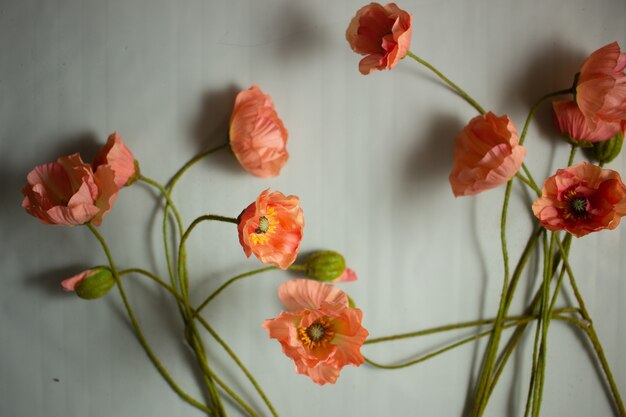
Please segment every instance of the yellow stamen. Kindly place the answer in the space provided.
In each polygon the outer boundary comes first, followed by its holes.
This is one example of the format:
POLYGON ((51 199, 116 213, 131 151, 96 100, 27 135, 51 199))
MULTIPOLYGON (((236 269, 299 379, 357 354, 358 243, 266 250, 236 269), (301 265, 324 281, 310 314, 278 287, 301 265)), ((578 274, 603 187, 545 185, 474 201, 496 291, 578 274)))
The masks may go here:
POLYGON ((279 223, 276 219, 275 210, 273 207, 269 207, 265 215, 259 218, 259 224, 252 233, 249 234, 251 240, 253 245, 266 244, 269 240, 271 235, 274 234, 279 223))
POLYGON ((332 325, 327 318, 319 318, 307 327, 301 327, 297 329, 298 337, 304 346, 311 350, 315 350, 321 347, 323 348, 327 347, 329 343, 334 337, 334 333, 332 329, 332 325))

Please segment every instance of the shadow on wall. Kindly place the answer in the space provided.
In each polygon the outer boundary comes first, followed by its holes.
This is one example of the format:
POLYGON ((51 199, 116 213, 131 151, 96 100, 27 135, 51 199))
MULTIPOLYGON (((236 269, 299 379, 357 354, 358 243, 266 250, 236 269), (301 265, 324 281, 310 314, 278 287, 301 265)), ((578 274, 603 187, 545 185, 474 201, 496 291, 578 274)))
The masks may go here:
MULTIPOLYGON (((209 92, 203 96, 199 110, 194 119, 190 121, 189 134, 197 148, 197 152, 199 153, 217 146, 227 143, 229 139, 228 135, 229 123, 233 108, 236 96, 242 89, 235 85, 231 84, 226 88, 209 92)), ((230 150, 220 151, 220 155, 211 157, 210 165, 217 166, 224 170, 234 174, 241 174, 243 171, 240 167, 236 159, 230 154, 230 150), (230 155, 225 155, 226 151, 230 155)))
MULTIPOLYGON (((579 49, 572 49, 566 42, 557 40, 552 41, 535 50, 535 55, 528 58, 520 66, 520 71, 517 75, 513 74, 513 78, 504 90, 500 103, 510 101, 512 97, 521 104, 527 112, 538 99, 546 94, 571 87, 575 75, 579 70, 582 63, 588 54, 579 49)), ((538 110, 533 120, 540 136, 544 140, 552 140, 556 134, 552 120, 551 99, 545 102, 538 110)), ((517 125, 521 135, 522 125, 517 125)))
POLYGON ((422 125, 418 129, 418 139, 414 141, 414 145, 403 162, 403 177, 400 182, 403 186, 403 191, 415 190, 421 184, 425 182, 439 182, 446 181, 453 164, 453 152, 456 136, 461 130, 465 124, 459 116, 448 114, 441 114, 432 118, 429 125, 425 129, 422 125))

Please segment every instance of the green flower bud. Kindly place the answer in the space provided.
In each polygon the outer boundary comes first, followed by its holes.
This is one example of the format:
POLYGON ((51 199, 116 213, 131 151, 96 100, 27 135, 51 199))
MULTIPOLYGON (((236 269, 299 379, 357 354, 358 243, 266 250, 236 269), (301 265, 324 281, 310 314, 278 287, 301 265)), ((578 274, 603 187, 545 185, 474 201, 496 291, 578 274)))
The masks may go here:
POLYGON ((115 284, 115 281, 111 271, 107 268, 100 267, 89 270, 83 279, 77 283, 74 289, 77 295, 81 298, 89 300, 99 298, 107 294, 115 284))
POLYGON ((315 253, 314 253, 307 258, 305 265, 308 276, 313 279, 326 282, 335 280, 343 274, 346 268, 345 260, 342 255, 334 251, 320 251, 315 253))
POLYGON ((621 130, 615 136, 608 140, 594 143, 593 148, 591 153, 591 157, 599 163, 603 165, 612 161, 618 156, 621 150, 623 143, 624 138, 624 134, 621 130))

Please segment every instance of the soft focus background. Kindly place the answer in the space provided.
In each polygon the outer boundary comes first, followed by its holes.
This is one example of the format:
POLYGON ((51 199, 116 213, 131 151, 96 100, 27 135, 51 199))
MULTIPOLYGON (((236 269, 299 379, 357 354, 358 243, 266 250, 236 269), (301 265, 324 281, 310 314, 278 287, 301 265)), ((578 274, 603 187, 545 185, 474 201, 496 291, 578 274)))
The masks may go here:
MULTIPOLYGON (((0 187, 1 198, 0 415, 14 417, 201 416, 175 395, 150 363, 128 325, 116 290, 101 300, 87 302, 60 290, 60 280, 106 260, 88 229, 44 226, 20 209, 26 174, 36 165, 79 151, 89 160, 111 132, 118 131, 140 161, 143 173, 163 183, 195 153, 224 141, 236 92, 255 83, 272 96, 289 133, 290 160, 279 178, 265 181, 248 175, 227 150, 198 163, 181 182, 174 196, 186 223, 205 212, 235 216, 267 187, 300 196, 307 218, 302 253, 325 248, 341 251, 359 275, 358 282, 341 285, 364 311, 364 324, 374 337, 496 315, 502 272, 499 238, 499 218, 503 187, 472 198, 453 198, 448 182, 454 136, 476 112, 424 69, 408 58, 393 70, 362 76, 344 36, 348 23, 363 1, 333 1, 1 0, 0 5, 0 187)), ((398 5, 413 14, 412 51, 437 66, 488 109, 511 116, 520 129, 531 104, 544 93, 569 87, 582 60, 594 50, 616 39, 626 48, 626 3, 622 0, 471 0, 405 0, 398 5)), ((207 319, 247 364, 283 416, 462 416, 485 344, 469 344, 418 366, 396 371, 346 367, 336 385, 320 387, 294 372, 293 364, 259 325, 280 312, 276 286, 291 275, 279 271, 258 276, 229 288, 204 312, 207 319)), ((626 226, 615 231, 599 233, 574 241, 571 261, 622 394, 626 396, 626 304, 626 226)), ((562 322, 552 322, 543 415, 611 416, 612 406, 586 340, 562 322)), ((124 190, 100 229, 109 242, 120 267, 140 266, 165 274, 160 234, 161 213, 156 211, 154 190, 138 185, 124 190)), ((190 352, 184 345, 177 310, 166 294, 141 277, 128 277, 128 292, 150 342, 182 387, 199 397, 197 374, 191 371, 190 352)), ((194 302, 198 302, 232 275, 261 266, 255 258, 246 261, 231 224, 202 224, 190 238, 189 257, 194 302)), ((528 384, 533 333, 528 331, 522 349, 512 358, 487 410, 489 416, 522 416, 528 384)), ((548 105, 542 106, 527 138, 528 164, 538 182, 566 163, 569 147, 555 136, 548 105)), ((464 331, 362 348, 365 355, 386 364, 408 359, 472 332, 464 331)), ((514 191, 508 231, 513 266, 530 230, 529 197, 518 185, 514 191)), ((260 411, 269 414, 241 373, 207 335, 215 370, 260 411)), ((533 274, 524 275, 512 312, 517 314, 537 284, 533 274)), ((626 157, 622 156, 608 167, 626 172, 626 157)), ((242 414, 229 402, 230 416, 242 414)), ((529 271, 541 270, 534 260, 529 271)), ((559 305, 573 298, 567 293, 559 305)))

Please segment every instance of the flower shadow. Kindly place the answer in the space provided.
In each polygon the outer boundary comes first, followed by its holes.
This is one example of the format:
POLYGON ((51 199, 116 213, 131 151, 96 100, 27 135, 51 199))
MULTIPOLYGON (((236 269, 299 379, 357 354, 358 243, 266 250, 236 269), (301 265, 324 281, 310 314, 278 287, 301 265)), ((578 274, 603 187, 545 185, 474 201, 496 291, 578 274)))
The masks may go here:
MULTIPOLYGON (((225 88, 209 92, 202 97, 200 107, 197 113, 190 123, 189 132, 190 136, 198 148, 199 153, 217 146, 228 143, 228 130, 229 122, 237 93, 242 89, 237 86, 232 84, 225 88)), ((227 171, 240 174, 242 172, 236 160, 231 154, 226 157, 211 158, 211 166, 217 166, 227 171)))

